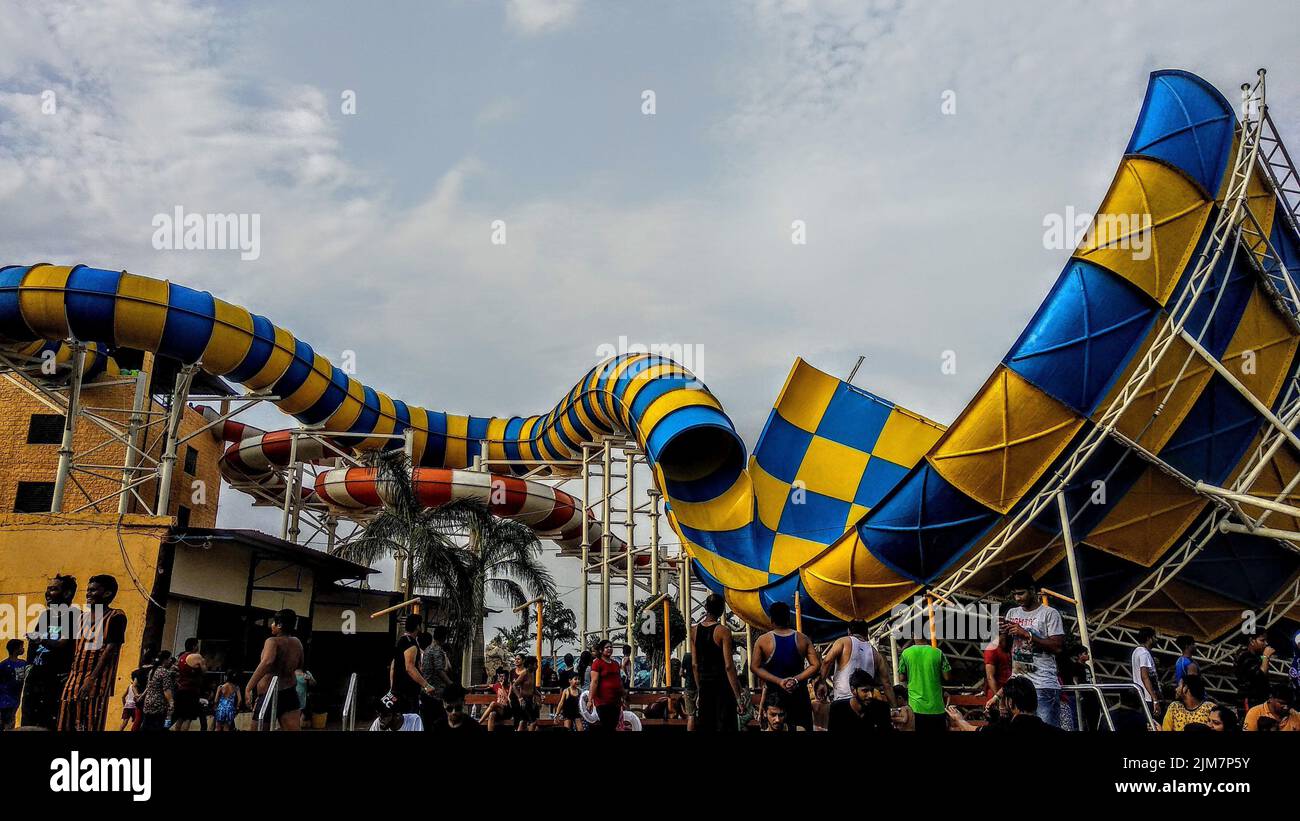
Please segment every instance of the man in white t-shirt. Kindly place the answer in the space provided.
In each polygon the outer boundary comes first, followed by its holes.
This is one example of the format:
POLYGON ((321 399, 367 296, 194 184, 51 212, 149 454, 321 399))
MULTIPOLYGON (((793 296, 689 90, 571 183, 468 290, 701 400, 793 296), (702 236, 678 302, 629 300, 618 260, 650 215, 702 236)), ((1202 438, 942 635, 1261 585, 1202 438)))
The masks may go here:
POLYGON ((1043 722, 1053 727, 1060 727, 1060 701, 1061 687, 1055 656, 1062 649, 1064 642, 1063 622, 1059 611, 1039 601, 1039 584, 1030 574, 1020 571, 1012 576, 1008 584, 1011 599, 1017 604, 1009 609, 1000 623, 1000 631, 1011 638, 1012 676, 1025 676, 1033 684, 1038 696, 1037 714, 1043 722))
POLYGON ((1156 631, 1149 627, 1143 627, 1138 632, 1137 637, 1139 644, 1134 649, 1131 656, 1131 670, 1132 680, 1139 688, 1153 715, 1158 719, 1160 702, 1157 671, 1151 648, 1155 645, 1156 631))
POLYGON ((378 716, 369 728, 370 731, 424 731, 424 726, 421 716, 415 713, 403 713, 399 711, 397 698, 390 693, 380 699, 378 705, 378 716))

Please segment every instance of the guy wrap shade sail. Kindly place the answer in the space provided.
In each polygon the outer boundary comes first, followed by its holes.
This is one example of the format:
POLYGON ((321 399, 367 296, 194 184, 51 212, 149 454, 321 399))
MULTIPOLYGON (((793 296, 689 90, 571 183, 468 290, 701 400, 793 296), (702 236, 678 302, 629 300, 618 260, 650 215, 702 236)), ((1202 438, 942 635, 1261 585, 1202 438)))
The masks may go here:
MULTIPOLYGON (((1276 409, 1297 369, 1297 325, 1269 280, 1294 275, 1300 265, 1300 238, 1260 168, 1249 184, 1249 209, 1276 252, 1275 259, 1256 244, 1222 258, 1195 289, 1191 275, 1222 209, 1240 129, 1232 109, 1212 85, 1183 71, 1153 73, 1136 126, 1094 221, 1031 321, 963 412, 947 428, 796 360, 750 457, 718 400, 696 377, 677 364, 646 354, 619 355, 592 368, 546 414, 503 417, 457 415, 408 404, 363 384, 269 319, 177 283, 97 267, 41 265, 0 268, 0 342, 29 356, 46 349, 67 360, 65 339, 88 343, 87 371, 113 369, 109 354, 116 347, 152 351, 279 397, 279 408, 303 423, 338 432, 333 444, 359 451, 401 447, 391 436, 413 431, 417 491, 428 506, 486 493, 487 474, 467 470, 478 453, 517 464, 493 467, 511 481, 499 514, 518 516, 562 544, 600 536, 575 499, 521 475, 581 456, 581 445, 601 434, 628 434, 642 447, 697 576, 750 624, 765 626, 771 605, 799 597, 806 629, 819 635, 850 618, 876 618, 943 578, 1015 517, 1095 429, 1174 316, 1183 327, 1115 424, 1122 439, 1107 439, 1064 486, 1089 607, 1104 607, 1124 594, 1205 519, 1209 505, 1188 483, 1234 481, 1266 427, 1265 417, 1192 347, 1218 358, 1262 405, 1276 409)), ((1300 557, 1265 538, 1221 533, 1142 612, 1145 620, 1208 638, 1232 626, 1223 614, 1265 601, 1300 571, 1300 557)), ((972 584, 987 589, 1016 567, 1028 567, 1048 583, 1065 585, 1057 517, 1040 514, 972 584)), ((287 435, 227 423, 223 470, 229 478, 273 483, 288 458, 287 435)), ((327 471, 309 492, 335 507, 365 510, 384 501, 373 468, 327 471)), ((1296 474, 1300 460, 1287 444, 1258 473, 1249 492, 1278 493, 1296 474)), ((324 458, 309 448, 299 459, 324 458)), ((1279 515, 1277 527, 1297 526, 1279 515)))

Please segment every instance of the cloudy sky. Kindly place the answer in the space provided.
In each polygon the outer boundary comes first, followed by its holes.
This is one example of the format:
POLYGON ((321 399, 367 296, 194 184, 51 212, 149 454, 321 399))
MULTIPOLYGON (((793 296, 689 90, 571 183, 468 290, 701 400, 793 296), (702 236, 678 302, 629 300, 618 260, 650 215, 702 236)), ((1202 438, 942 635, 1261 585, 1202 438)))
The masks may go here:
MULTIPOLYGON (((355 350, 360 378, 410 402, 457 412, 519 416, 546 410, 617 340, 700 346, 701 372, 751 445, 795 355, 842 377, 865 354, 857 384, 946 423, 964 405, 1023 327, 1069 253, 1043 244, 1044 215, 1096 207, 1122 153, 1151 69, 1178 67, 1203 75, 1229 96, 1266 65, 1271 107, 1285 137, 1300 141, 1300 12, 1293 3, 1251 3, 1252 16, 1223 3, 854 2, 618 3, 571 0, 245 4, 117 1, 88 3, 5 3, 0 25, 0 243, 5 263, 80 262, 170 278, 249 306, 333 356, 355 350), (260 214, 261 256, 243 261, 237 251, 156 250, 153 219, 180 206, 188 212, 260 214), (807 244, 791 244, 793 221, 806 223, 807 244), (506 223, 507 244, 490 242, 495 220, 506 223), (956 352, 956 374, 940 371, 944 351, 956 352), (654 92, 655 113, 642 113, 645 91, 654 92)), ((273 519, 230 493, 223 500, 222 525, 276 528, 273 519)), ((275 427, 285 419, 268 411, 252 421, 275 427)), ((572 568, 556 564, 565 587, 575 584, 572 568)))

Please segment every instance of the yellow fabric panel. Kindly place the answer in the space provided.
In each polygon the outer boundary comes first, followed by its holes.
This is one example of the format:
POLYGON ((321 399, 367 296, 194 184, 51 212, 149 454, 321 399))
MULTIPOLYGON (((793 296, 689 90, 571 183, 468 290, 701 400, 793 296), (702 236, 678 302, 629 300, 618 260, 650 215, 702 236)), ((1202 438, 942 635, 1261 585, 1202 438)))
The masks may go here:
POLYGON ((761 605, 761 600, 757 592, 728 589, 725 594, 726 603, 733 613, 750 626, 759 630, 772 630, 772 625, 761 605))
POLYGON ((870 508, 862 505, 854 504, 850 506, 850 510, 846 518, 845 528, 853 527, 860 522, 863 517, 869 512, 870 508))
POLYGON ((38 265, 32 267, 24 276, 18 293, 19 309, 25 323, 38 335, 46 339, 63 339, 71 336, 65 313, 66 287, 71 268, 67 266, 38 265))
POLYGON ((1199 239, 1212 207, 1193 183, 1177 171, 1153 159, 1131 156, 1124 159, 1094 220, 1094 228, 1076 250, 1075 256, 1100 265, 1128 280, 1165 306, 1199 239), (1149 217, 1150 233, 1145 238, 1142 220, 1149 217), (1143 253, 1133 246, 1144 242, 1146 246, 1143 253))
POLYGON ((717 399, 707 392, 700 390, 683 389, 669 391, 656 399, 645 409, 640 421, 640 433, 643 441, 647 440, 655 428, 667 415, 681 408, 689 406, 707 406, 721 410, 721 406, 717 399))
POLYGON ((1184 583, 1175 578, 1159 590, 1120 623, 1130 627, 1150 626, 1167 635, 1187 634, 1202 642, 1208 642, 1240 627, 1242 610, 1241 603, 1199 587, 1184 583))
POLYGON ((779 414, 788 422, 808 432, 815 432, 840 380, 819 370, 798 357, 779 396, 775 406, 779 414))
POLYGON ((794 480, 803 483, 807 490, 852 503, 870 457, 867 453, 815 435, 809 444, 794 480))
POLYGON ((408 405, 408 410, 412 432, 412 460, 415 465, 420 465, 428 443, 428 421, 427 410, 421 407, 408 405))
POLYGON ((749 462, 749 473, 752 482, 755 505, 760 522, 770 530, 777 531, 791 488, 789 484, 770 475, 760 466, 752 455, 749 462))
POLYGON ((323 355, 314 352, 312 368, 299 388, 279 402, 278 406, 281 411, 288 414, 297 414, 311 407, 319 400, 331 383, 333 364, 323 355))
MULTIPOLYGON (((1063 555, 1063 544, 1053 535, 1031 525, 1024 528, 980 569, 971 579, 969 585, 970 590, 983 593, 999 588, 1014 572, 1024 569, 1037 579, 1063 555), (1047 549, 1054 539, 1056 544, 1047 549)), ((1007 523, 1008 519, 1001 519, 991 527, 987 533, 967 554, 973 556, 996 539, 1007 523)))
POLYGON ((687 502, 676 499, 669 500, 675 515, 684 525, 699 530, 716 532, 728 531, 747 526, 753 521, 753 493, 749 475, 741 472, 731 487, 715 498, 704 502, 687 502))
MULTIPOLYGON (((29 357, 35 357, 39 351, 43 348, 46 343, 45 339, 39 339, 13 348, 19 355, 29 357)), ((56 354, 56 362, 57 360, 57 352, 56 354)))
MULTIPOLYGON (((1213 374, 1213 370, 1180 339, 1176 338, 1119 420, 1116 429, 1154 454, 1162 449, 1201 394, 1213 374), (1153 421, 1153 415, 1163 401, 1164 405, 1153 421), (1176 385, 1172 393, 1169 387, 1176 385)), ((1094 421, 1100 421, 1115 398, 1143 360, 1164 318, 1160 317, 1149 333, 1141 348, 1098 406, 1092 417, 1094 421)))
POLYGON ((909 469, 917 464, 920 460, 934 445, 946 430, 944 426, 896 406, 891 412, 872 450, 873 455, 909 469))
POLYGON ((806 564, 799 572, 803 585, 815 602, 838 617, 846 620, 857 618, 870 620, 889 612, 894 605, 907 599, 921 589, 915 582, 894 572, 872 555, 862 542, 856 530, 850 530, 819 556, 806 564))
POLYGON ((1243 239, 1250 250, 1255 254, 1258 261, 1263 265, 1267 256, 1266 238, 1270 235, 1275 215, 1277 200, 1271 185, 1266 179, 1262 170, 1257 165, 1247 185, 1247 208, 1257 221, 1262 237, 1254 235, 1255 226, 1247 222, 1243 227, 1243 239))
POLYGON ((945 434, 927 458, 938 472, 953 485, 992 509, 1005 513, 1018 501, 1069 443, 1084 423, 1069 408, 1042 392, 1005 366, 999 366, 956 423, 945 434))
POLYGON ((223 375, 235 369, 246 357, 251 347, 254 331, 252 316, 246 309, 214 298, 214 322, 212 334, 202 356, 202 368, 218 375, 223 375))
POLYGON ((364 405, 364 389, 361 383, 349 375, 347 389, 347 396, 336 411, 325 421, 325 429, 333 431, 348 431, 360 416, 364 405))
POLYGON ((278 326, 273 326, 274 336, 274 341, 271 353, 263 367, 256 374, 245 381, 245 385, 252 390, 261 390, 272 385, 284 375, 291 363, 296 346, 296 341, 290 332, 278 326))
POLYGON ((468 430, 468 416, 447 414, 446 418, 447 430, 444 462, 444 466, 448 468, 464 468, 470 465, 470 457, 467 440, 468 430))
POLYGON ((143 351, 157 351, 161 341, 168 310, 169 288, 166 281, 143 277, 124 272, 120 277, 115 305, 114 322, 114 342, 118 345, 143 351))
POLYGON ((768 570, 771 574, 784 575, 799 569, 805 563, 827 549, 827 545, 788 534, 778 533, 774 539, 768 570))
MULTIPOLYGON (((1300 507, 1300 487, 1292 487, 1284 497, 1278 498, 1285 487, 1293 482, 1300 471, 1300 463, 1291 447, 1285 443, 1264 466, 1247 491, 1249 495, 1300 507)), ((1263 525, 1271 528, 1295 531, 1300 531, 1300 518, 1264 510, 1246 503, 1242 505, 1243 511, 1256 518, 1264 514, 1263 525)), ((1254 451, 1253 446, 1249 453, 1254 451)))
POLYGON ((493 460, 502 460, 506 458, 504 443, 505 432, 509 420, 505 418, 492 418, 489 422, 487 435, 489 440, 488 448, 489 458, 493 460))
POLYGON ((755 590, 767 584, 769 577, 767 573, 735 562, 708 551, 684 538, 676 528, 674 516, 669 518, 674 524, 674 529, 692 557, 697 560, 704 569, 724 586, 733 590, 755 590))
POLYGON ((1154 466, 1148 466, 1132 487, 1118 502, 1112 501, 1114 507, 1086 537, 1087 543, 1099 549, 1148 567, 1168 550, 1185 532, 1207 504, 1204 499, 1154 466))
POLYGON ((1264 404, 1270 407, 1287 378, 1300 338, 1295 335, 1274 307, 1271 300, 1260 287, 1256 286, 1235 332, 1221 360, 1248 389, 1264 404))

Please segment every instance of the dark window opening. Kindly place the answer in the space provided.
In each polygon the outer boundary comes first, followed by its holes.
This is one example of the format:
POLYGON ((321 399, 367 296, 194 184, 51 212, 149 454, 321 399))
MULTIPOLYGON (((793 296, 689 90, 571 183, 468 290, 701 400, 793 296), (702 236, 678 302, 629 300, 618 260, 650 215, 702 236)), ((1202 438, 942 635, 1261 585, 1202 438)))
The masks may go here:
POLYGON ((188 528, 190 520, 191 509, 183 505, 178 507, 177 514, 177 524, 178 528, 188 528))
POLYGON ((198 452, 193 446, 187 446, 184 461, 184 472, 190 475, 195 475, 197 471, 198 461, 198 452))
POLYGON ((27 439, 27 444, 61 444, 65 421, 65 416, 54 414, 31 414, 27 439))
POLYGON ((54 482, 33 482, 19 481, 13 509, 15 513, 44 513, 50 511, 53 498, 54 488, 54 482))

